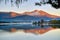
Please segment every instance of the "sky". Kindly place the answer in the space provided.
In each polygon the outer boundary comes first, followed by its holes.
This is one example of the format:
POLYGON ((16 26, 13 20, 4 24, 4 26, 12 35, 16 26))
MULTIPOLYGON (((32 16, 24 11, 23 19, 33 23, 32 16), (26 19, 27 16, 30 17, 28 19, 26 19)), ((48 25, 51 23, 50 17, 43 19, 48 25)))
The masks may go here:
MULTIPOLYGON (((6 6, 4 2, 4 1, 0 3, 0 12, 12 12, 10 11, 14 12, 21 13, 29 11, 28 12, 35 10, 42 10, 50 14, 60 16, 60 9, 56 9, 54 8, 49 4, 44 4, 46 5, 42 4, 42 6, 35 6, 35 2, 39 2, 39 0, 29 0, 26 2, 24 2, 18 6, 20 7, 18 9, 13 1, 13 5, 14 4, 12 7, 10 2, 7 2, 6 6)), ((11 0, 9 0, 9 1, 10 1, 11 0)))

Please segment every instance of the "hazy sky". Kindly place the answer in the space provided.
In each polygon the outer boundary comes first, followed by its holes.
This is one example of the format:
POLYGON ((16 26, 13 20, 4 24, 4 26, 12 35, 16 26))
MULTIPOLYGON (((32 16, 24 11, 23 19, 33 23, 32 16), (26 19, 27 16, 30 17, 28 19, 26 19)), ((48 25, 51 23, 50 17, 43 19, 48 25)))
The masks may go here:
MULTIPOLYGON (((18 12, 19 14, 20 12, 25 12, 25 11, 32 11, 37 9, 37 10, 43 10, 51 14, 60 16, 60 9, 56 9, 52 7, 50 4, 46 4, 41 6, 35 6, 35 2, 39 2, 39 0, 28 0, 28 2, 24 2, 24 3, 20 4, 20 7, 18 8, 16 7, 16 5, 13 3, 14 5, 11 7, 11 5, 10 2, 9 2, 5 5, 5 3, 3 2, 0 4, 0 13, 1 11, 7 11, 10 12, 10 11, 18 12)), ((9 0, 10 1, 10 0, 9 0)))

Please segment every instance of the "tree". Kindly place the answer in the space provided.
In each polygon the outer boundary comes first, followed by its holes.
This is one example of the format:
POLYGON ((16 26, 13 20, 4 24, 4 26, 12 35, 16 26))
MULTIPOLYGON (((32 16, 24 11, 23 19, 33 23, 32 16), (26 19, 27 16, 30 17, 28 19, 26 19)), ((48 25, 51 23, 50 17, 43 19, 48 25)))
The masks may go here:
POLYGON ((51 0, 45 1, 47 0, 42 0, 40 3, 38 2, 34 4, 37 5, 41 6, 41 4, 48 4, 48 3, 52 5, 52 7, 56 8, 56 9, 60 8, 60 0, 51 0))
POLYGON ((33 25, 39 24, 35 21, 34 20, 33 25))
MULTIPOLYGON (((56 8, 60 8, 60 0, 47 0, 49 1, 45 0, 41 0, 38 2, 34 4, 37 5, 41 6, 41 4, 47 4, 48 3, 52 5, 52 7, 56 8), (54 1, 54 2, 53 3, 53 1, 54 1), (39 2, 40 2, 40 3, 39 4, 39 2)), ((26 2, 29 0, 10 0, 12 6, 14 1, 16 5, 18 8, 20 3, 21 4, 23 4, 21 3, 26 2)), ((5 1, 5 4, 7 4, 9 0, 0 0, 0 3, 4 1, 5 1)))
POLYGON ((53 24, 60 24, 60 20, 51 20, 50 23, 53 24))
POLYGON ((44 22, 44 20, 42 18, 40 23, 43 24, 44 22))
POLYGON ((15 5, 12 3, 15 1, 16 6, 19 7, 19 3, 20 4, 26 1, 27 2, 29 0, 10 0, 11 1, 8 0, 0 0, 0 3, 5 1, 5 5, 6 4, 9 2, 7 1, 11 2, 11 5, 15 5))

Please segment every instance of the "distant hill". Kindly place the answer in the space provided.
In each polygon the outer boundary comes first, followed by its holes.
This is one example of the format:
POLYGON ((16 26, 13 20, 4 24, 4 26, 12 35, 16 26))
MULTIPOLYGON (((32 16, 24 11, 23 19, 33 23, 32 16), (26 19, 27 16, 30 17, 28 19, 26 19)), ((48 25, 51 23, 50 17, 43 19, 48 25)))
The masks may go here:
POLYGON ((3 19, 8 19, 11 20, 9 19, 14 20, 38 20, 42 19, 47 20, 56 19, 60 19, 60 16, 52 15, 48 13, 41 10, 35 10, 31 12, 25 12, 21 14, 20 14, 13 12, 0 12, 0 17, 1 21, 3 19))
POLYGON ((36 16, 45 16, 51 18, 60 18, 60 16, 53 15, 41 10, 35 10, 31 12, 24 12, 25 15, 36 16))

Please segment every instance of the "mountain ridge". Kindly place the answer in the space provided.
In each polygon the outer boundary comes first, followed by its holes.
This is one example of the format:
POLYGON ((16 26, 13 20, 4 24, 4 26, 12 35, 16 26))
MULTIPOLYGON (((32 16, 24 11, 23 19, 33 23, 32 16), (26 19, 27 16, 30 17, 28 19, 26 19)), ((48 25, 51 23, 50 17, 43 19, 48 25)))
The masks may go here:
POLYGON ((53 18, 60 18, 60 16, 53 15, 41 10, 33 10, 35 11, 27 12, 22 13, 26 15, 37 16, 45 16, 53 18), (33 15, 33 13, 34 13, 34 14, 33 15))
MULTIPOLYGON (((14 17, 24 15, 35 16, 44 17, 45 16, 51 18, 60 18, 60 16, 52 15, 44 11, 40 10, 33 10, 35 11, 27 12, 20 13, 12 12, 0 12, 0 15, 3 15, 1 16, 6 15, 4 14, 8 15, 7 14, 10 16, 8 17, 7 15, 8 18, 11 17, 14 17)), ((5 17, 5 16, 4 16, 4 17, 5 17)))

